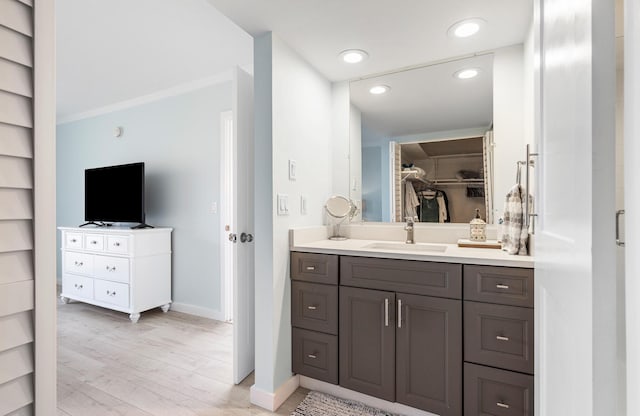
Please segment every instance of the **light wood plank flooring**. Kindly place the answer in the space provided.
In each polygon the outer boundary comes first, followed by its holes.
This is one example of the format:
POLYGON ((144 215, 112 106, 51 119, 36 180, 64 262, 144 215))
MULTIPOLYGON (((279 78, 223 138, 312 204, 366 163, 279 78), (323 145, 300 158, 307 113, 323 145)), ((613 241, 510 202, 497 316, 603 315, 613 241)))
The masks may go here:
MULTIPOLYGON (((158 309, 143 313, 139 323, 131 324, 128 315, 77 302, 64 304, 58 304, 58 416, 171 416, 266 415, 271 413, 249 404, 249 389, 253 382, 253 375, 236 387, 232 382, 232 326, 225 323, 171 311, 165 315, 158 309)), ((288 416, 306 395, 307 389, 298 389, 275 414, 288 416)))

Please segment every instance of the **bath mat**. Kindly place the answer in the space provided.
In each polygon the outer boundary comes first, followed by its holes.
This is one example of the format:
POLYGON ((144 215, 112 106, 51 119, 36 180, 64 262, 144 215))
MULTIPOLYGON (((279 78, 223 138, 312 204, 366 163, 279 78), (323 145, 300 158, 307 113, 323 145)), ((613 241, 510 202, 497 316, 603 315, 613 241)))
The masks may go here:
POLYGON ((297 407, 290 416, 401 416, 386 411, 368 406, 360 402, 340 398, 320 392, 311 391, 307 396, 297 407))

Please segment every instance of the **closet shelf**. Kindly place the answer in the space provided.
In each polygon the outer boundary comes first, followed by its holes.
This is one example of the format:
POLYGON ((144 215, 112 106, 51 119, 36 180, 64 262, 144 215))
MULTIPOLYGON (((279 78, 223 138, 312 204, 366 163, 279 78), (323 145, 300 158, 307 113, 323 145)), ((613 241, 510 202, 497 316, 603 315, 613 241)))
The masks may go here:
POLYGON ((459 185, 478 184, 482 184, 484 183, 484 179, 457 179, 453 178, 455 179, 435 179, 431 181, 434 185, 459 185))

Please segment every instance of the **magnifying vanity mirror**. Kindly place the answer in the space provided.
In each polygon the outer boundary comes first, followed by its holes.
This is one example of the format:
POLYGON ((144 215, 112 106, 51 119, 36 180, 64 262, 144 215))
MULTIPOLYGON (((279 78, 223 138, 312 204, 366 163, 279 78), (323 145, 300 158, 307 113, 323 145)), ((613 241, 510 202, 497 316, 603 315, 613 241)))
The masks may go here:
POLYGON ((326 203, 325 208, 334 225, 335 229, 334 235, 329 238, 331 240, 346 240, 347 238, 340 235, 340 226, 344 220, 348 218, 350 220, 357 214, 357 206, 349 199, 343 196, 337 195, 329 198, 326 203))

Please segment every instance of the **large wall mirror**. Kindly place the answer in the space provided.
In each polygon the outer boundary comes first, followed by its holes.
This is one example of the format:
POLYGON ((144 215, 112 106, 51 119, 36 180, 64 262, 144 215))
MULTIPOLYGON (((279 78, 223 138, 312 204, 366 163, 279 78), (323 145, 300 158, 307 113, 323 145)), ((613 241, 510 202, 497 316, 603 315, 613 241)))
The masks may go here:
POLYGON ((523 43, 361 79, 350 82, 352 154, 359 147, 360 157, 351 157, 351 198, 360 201, 363 221, 386 222, 401 222, 410 217, 419 222, 440 223, 469 223, 478 208, 487 223, 497 223, 501 217, 506 193, 516 182, 517 161, 524 158, 525 145, 533 140, 533 49, 530 28, 523 30, 523 43))

